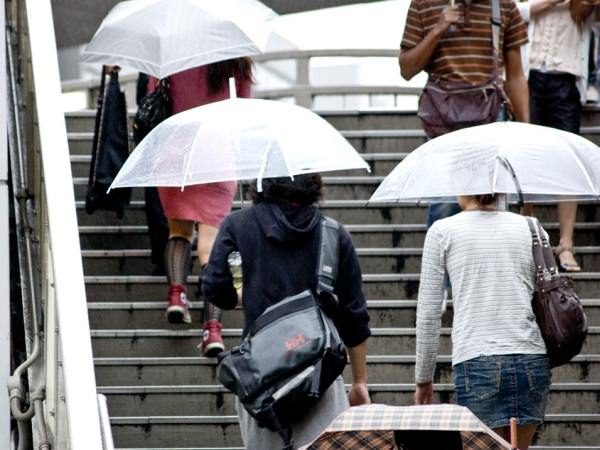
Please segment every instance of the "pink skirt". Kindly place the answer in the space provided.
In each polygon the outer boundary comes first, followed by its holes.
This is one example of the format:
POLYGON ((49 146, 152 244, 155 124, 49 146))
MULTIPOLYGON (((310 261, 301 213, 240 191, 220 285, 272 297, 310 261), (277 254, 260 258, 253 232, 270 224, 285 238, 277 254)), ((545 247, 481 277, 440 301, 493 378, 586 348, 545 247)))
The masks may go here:
POLYGON ((188 186, 182 191, 180 187, 159 187, 158 190, 161 203, 166 217, 170 219, 188 220, 218 227, 230 211, 233 199, 236 193, 237 183, 234 181, 222 182, 188 186))

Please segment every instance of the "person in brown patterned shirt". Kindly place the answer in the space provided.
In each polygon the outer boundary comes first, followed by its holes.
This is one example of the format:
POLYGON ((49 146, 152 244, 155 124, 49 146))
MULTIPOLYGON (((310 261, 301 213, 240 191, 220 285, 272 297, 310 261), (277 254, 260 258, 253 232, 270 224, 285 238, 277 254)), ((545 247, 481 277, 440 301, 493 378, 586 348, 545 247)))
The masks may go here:
MULTIPOLYGON (((491 25, 491 0, 462 0, 453 6, 446 0, 412 0, 406 21, 399 58, 401 74, 405 79, 409 80, 422 70, 438 78, 454 81, 464 81, 474 84, 480 84, 491 78, 494 64, 491 25)), ((513 0, 500 0, 500 9, 502 21, 500 36, 499 73, 504 68, 506 72, 506 89, 513 106, 516 119, 525 122, 529 121, 527 81, 524 76, 520 56, 520 46, 528 42, 526 26, 513 0)))
MULTIPOLYGON (((492 17, 492 0, 456 0, 456 4, 451 0, 412 0, 407 17, 399 55, 400 71, 403 78, 409 80, 424 69, 433 78, 477 85, 484 83, 492 78, 494 67, 494 58, 491 21, 492 17)), ((520 47, 528 42, 527 28, 513 0, 499 0, 501 23, 499 37, 498 73, 500 77, 505 73, 506 80, 503 84, 503 88, 511 103, 515 119, 524 122, 529 122, 529 95, 527 82, 522 68, 520 47)), ((429 210, 427 222, 430 226, 435 220, 458 213, 460 209, 455 203, 433 203, 429 210)))

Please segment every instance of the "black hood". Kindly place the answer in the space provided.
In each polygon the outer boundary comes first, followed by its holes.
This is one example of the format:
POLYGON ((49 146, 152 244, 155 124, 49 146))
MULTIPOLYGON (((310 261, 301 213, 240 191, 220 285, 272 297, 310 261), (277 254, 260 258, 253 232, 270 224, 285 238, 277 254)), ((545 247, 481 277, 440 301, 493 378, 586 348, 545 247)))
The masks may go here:
POLYGON ((278 203, 266 201, 254 206, 257 219, 261 229, 269 239, 273 239, 280 242, 292 241, 300 239, 312 233, 321 220, 322 216, 319 210, 313 206, 297 206, 286 203, 278 203))

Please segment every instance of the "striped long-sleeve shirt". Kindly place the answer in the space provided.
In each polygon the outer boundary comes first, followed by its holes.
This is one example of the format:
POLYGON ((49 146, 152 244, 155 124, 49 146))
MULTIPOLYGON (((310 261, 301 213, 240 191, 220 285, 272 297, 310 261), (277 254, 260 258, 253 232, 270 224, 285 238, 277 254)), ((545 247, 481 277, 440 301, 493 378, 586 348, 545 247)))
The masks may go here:
POLYGON ((452 330, 452 365, 480 356, 508 354, 545 354, 546 350, 531 307, 531 300, 534 289, 534 268, 531 235, 525 218, 509 212, 499 211, 465 211, 454 216, 435 222, 427 233, 424 245, 417 313, 416 383, 432 381, 438 351, 441 321, 441 308, 443 296, 445 271, 448 271, 452 288, 454 315, 452 330))

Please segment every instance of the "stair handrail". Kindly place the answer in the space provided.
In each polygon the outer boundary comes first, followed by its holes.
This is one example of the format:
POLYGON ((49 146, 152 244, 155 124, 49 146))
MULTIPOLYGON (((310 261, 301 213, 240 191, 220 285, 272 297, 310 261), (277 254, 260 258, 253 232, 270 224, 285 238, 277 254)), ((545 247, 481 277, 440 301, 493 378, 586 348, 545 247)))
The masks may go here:
MULTIPOLYGON (((385 94, 397 96, 410 95, 419 95, 422 87, 406 86, 400 85, 400 77, 398 68, 398 84, 388 85, 348 85, 316 86, 310 83, 310 62, 315 58, 324 58, 353 57, 366 58, 371 57, 394 58, 398 56, 399 50, 391 49, 374 49, 330 49, 292 50, 269 52, 251 57, 258 64, 267 64, 278 61, 286 60, 295 61, 296 68, 294 78, 290 87, 271 89, 255 89, 252 97, 270 99, 294 98, 296 104, 309 108, 313 107, 313 101, 316 96, 347 95, 372 95, 385 94)), ((62 93, 84 92, 86 96, 86 108, 92 108, 99 89, 99 81, 95 79, 80 79, 62 81, 62 93)), ((132 88, 137 78, 137 74, 128 74, 119 78, 126 92, 132 88)))
MULTIPOLYGON (((35 413, 37 425, 33 438, 37 448, 49 449, 51 444, 57 449, 103 450, 100 413, 96 389, 87 305, 65 119, 61 107, 61 89, 51 4, 50 0, 18 0, 8 4, 10 22, 18 34, 20 54, 20 70, 23 97, 26 101, 26 118, 23 122, 25 143, 23 147, 28 153, 28 170, 31 174, 28 186, 20 193, 34 203, 32 223, 39 251, 36 257, 41 270, 38 279, 45 320, 37 334, 43 336, 43 343, 38 352, 44 355, 45 391, 32 393, 33 412, 26 411, 26 415, 35 413), (46 437, 39 431, 40 421, 48 427, 46 437)), ((23 372, 34 362, 27 362, 16 374, 23 372)))

